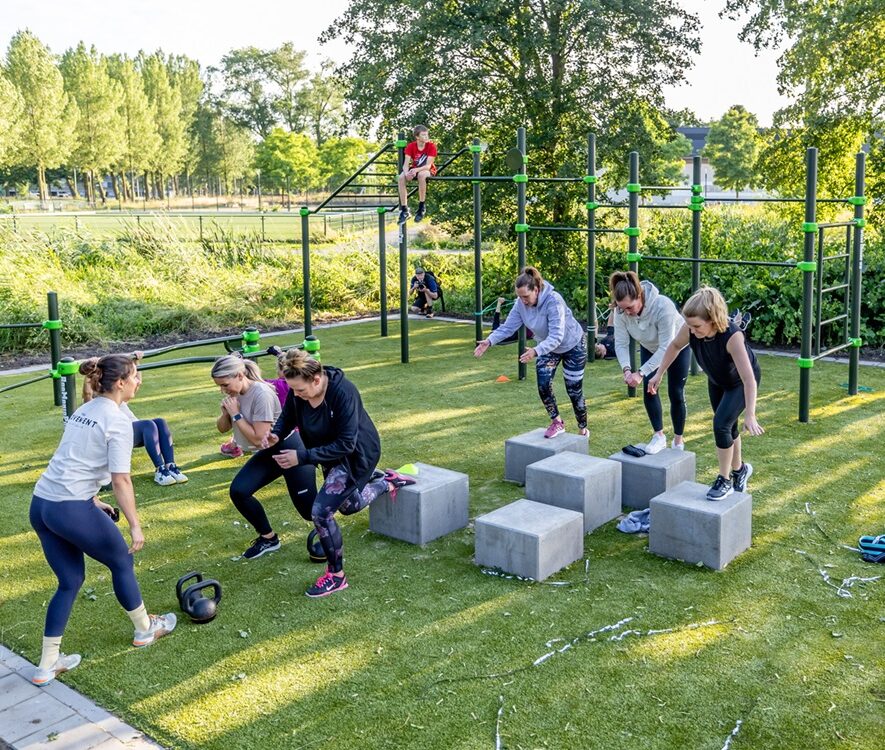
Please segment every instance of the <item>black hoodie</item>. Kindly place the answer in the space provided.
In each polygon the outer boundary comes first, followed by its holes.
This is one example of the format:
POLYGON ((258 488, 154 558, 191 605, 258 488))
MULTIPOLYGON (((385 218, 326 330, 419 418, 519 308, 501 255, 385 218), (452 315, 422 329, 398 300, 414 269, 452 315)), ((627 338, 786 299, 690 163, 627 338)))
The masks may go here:
POLYGON ((307 401, 298 397, 290 389, 280 415, 271 431, 282 439, 297 427, 306 448, 297 450, 299 464, 312 464, 321 466, 325 473, 334 466, 343 463, 349 467, 351 474, 361 488, 367 483, 377 465, 381 451, 380 437, 375 426, 363 406, 359 392, 339 368, 324 366, 324 371, 329 380, 324 400, 317 408, 311 407, 307 401))

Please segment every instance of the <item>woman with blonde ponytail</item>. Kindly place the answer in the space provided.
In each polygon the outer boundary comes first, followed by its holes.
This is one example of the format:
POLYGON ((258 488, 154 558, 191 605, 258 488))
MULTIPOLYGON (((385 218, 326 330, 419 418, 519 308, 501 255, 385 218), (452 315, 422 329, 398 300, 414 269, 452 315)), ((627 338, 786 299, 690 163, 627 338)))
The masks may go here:
POLYGON ((225 397, 221 402, 221 412, 215 424, 220 433, 233 432, 234 449, 225 450, 227 444, 222 446, 222 453, 234 457, 239 457, 245 452, 254 452, 260 448, 261 442, 280 413, 280 404, 274 389, 264 381, 259 367, 254 361, 233 355, 226 355, 215 361, 210 375, 225 397))

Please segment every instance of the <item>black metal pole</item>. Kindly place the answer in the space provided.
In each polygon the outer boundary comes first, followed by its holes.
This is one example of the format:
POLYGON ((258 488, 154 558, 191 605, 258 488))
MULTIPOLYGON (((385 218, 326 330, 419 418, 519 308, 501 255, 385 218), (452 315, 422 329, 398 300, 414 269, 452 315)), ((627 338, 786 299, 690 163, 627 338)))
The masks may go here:
MULTIPOLYGON (((629 153, 628 214, 629 218, 628 235, 628 258, 629 270, 633 271, 638 274, 639 270, 638 258, 638 214, 639 192, 630 186, 639 186, 639 153, 634 151, 629 153)), ((631 337, 629 347, 629 355, 631 371, 636 372, 636 349, 635 340, 631 337)), ((636 397, 636 388, 628 385, 627 394, 631 397, 636 397)))
POLYGON ((806 155, 806 184, 804 234, 803 271, 803 287, 800 356, 798 362, 800 369, 799 400, 799 421, 806 424, 809 420, 810 402, 810 370, 813 365, 811 350, 812 307, 815 240, 817 232, 816 215, 817 171, 818 149, 808 147, 806 155))
MULTIPOLYGON (((518 207, 517 226, 518 274, 521 273, 526 264, 526 229, 527 225, 526 216, 526 181, 520 179, 517 183, 517 201, 518 207)), ((517 174, 526 177, 526 164, 527 160, 526 147, 526 127, 519 127, 517 133, 517 146, 522 155, 522 163, 517 174)), ((523 326, 519 329, 518 344, 518 355, 521 356, 525 352, 526 346, 525 327, 523 326)), ((526 363, 518 362, 518 379, 523 381, 526 377, 526 363)))
POLYGON ((598 322, 596 316, 596 288, 595 284, 596 264, 596 235, 595 231, 596 189, 596 138, 594 133, 588 133, 587 140, 587 205, 587 226, 588 230, 587 241, 587 322, 586 327, 588 340, 587 345, 587 358, 589 362, 595 361, 595 353, 598 322))
POLYGON ((301 221, 302 259, 303 293, 304 297, 304 330, 305 336, 312 335, 312 330, 311 295, 310 288, 310 265, 309 244, 310 240, 309 231, 309 220, 310 210, 306 205, 300 209, 301 221))
POLYGON ((376 209, 378 214, 379 252, 380 307, 380 319, 381 330, 380 335, 384 337, 388 336, 388 312, 387 289, 386 260, 386 209, 380 207, 376 209))
POLYGON ((865 167, 865 153, 859 152, 856 156, 855 185, 855 194, 853 198, 855 225, 853 232, 853 241, 851 285, 851 339, 853 344, 849 353, 849 395, 856 395, 858 391, 858 370, 861 341, 860 336, 860 323, 863 259, 863 227, 865 223, 864 215, 865 167))
MULTIPOLYGON (((399 260, 400 294, 400 328, 401 350, 401 363, 409 363, 409 328, 408 309, 409 305, 408 292, 408 245, 407 222, 403 222, 399 227, 399 260)), ((407 144, 405 132, 400 131, 396 145, 397 151, 398 174, 403 171, 405 161, 404 150, 407 144)))
MULTIPOLYGON (((478 179, 473 184, 474 235, 473 239, 474 249, 474 280, 475 292, 474 296, 475 318, 475 342, 483 339, 482 317, 480 312, 483 308, 481 244, 481 185, 478 179)), ((479 138, 474 138, 470 148, 472 155, 473 176, 477 178, 481 177, 481 150, 479 138)))
MULTIPOLYGON (((49 330, 51 359, 51 369, 56 371, 61 355, 60 327, 56 327, 60 322, 57 293, 51 291, 47 293, 48 315, 48 322, 53 326, 49 330)), ((53 384, 54 406, 62 406, 61 380, 54 378, 53 384)))
MULTIPOLYGON (((702 164, 700 156, 694 156, 692 162, 692 194, 691 198, 692 220, 692 257, 697 260, 701 258, 701 213, 703 209, 704 199, 702 193, 703 187, 700 183, 701 179, 702 164)), ((700 287, 700 263, 692 263, 691 288, 693 293, 700 287)), ((697 375, 699 371, 696 359, 692 352, 690 371, 692 375, 697 375)))

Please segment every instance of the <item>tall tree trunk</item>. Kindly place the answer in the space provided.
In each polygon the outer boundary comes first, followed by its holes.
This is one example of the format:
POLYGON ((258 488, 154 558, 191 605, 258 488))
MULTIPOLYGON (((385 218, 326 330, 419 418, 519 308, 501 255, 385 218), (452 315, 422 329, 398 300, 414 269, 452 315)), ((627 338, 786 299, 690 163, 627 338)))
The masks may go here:
POLYGON ((79 196, 77 192, 77 189, 70 175, 65 175, 65 180, 69 190, 73 198, 78 198, 79 196))
POLYGON ((48 201, 48 190, 46 181, 45 168, 43 165, 38 165, 37 169, 38 184, 39 196, 42 203, 48 201))
POLYGON ((84 181, 86 189, 86 200, 93 206, 95 202, 94 191, 94 183, 91 169, 84 173, 85 179, 84 181))
POLYGON ((106 206, 107 198, 107 194, 103 182, 103 175, 99 174, 95 180, 101 200, 102 204, 106 206))

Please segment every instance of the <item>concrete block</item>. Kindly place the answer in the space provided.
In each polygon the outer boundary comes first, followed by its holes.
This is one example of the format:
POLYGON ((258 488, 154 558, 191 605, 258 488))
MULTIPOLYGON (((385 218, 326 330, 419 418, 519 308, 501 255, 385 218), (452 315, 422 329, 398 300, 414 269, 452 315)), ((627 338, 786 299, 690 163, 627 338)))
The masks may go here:
POLYGON ((415 485, 400 488, 395 502, 388 494, 381 495, 369 507, 369 527, 374 532, 412 543, 422 545, 434 539, 466 526, 469 518, 469 477, 465 474, 421 463, 415 463, 419 470, 415 485))
POLYGON ((580 513, 525 499, 521 499, 477 518, 475 522, 476 564, 483 566, 496 567, 513 574, 537 580, 543 580, 567 565, 581 558, 583 554, 583 518, 580 513))
POLYGON ((650 517, 649 550, 654 554, 691 563, 701 563, 719 571, 738 555, 751 546, 752 498, 750 494, 736 492, 719 502, 705 499, 709 486, 687 480, 650 501, 650 517))
POLYGON ((530 464, 525 469, 525 491, 528 499, 572 510, 582 514, 584 521, 583 530, 585 534, 619 516, 621 512, 621 464, 612 460, 566 451, 530 464))
POLYGON ((694 481, 696 468, 695 453, 688 451, 682 451, 674 449, 666 449, 654 455, 648 455, 638 458, 620 452, 613 454, 609 458, 622 464, 622 504, 626 507, 634 509, 644 509, 649 507, 649 502, 652 498, 673 488, 684 481, 694 481))
POLYGON ((525 485, 525 466, 556 454, 568 451, 586 455, 588 451, 588 437, 572 433, 561 433, 554 438, 548 439, 544 437, 545 428, 539 428, 529 432, 513 437, 505 441, 505 462, 504 479, 525 485))

